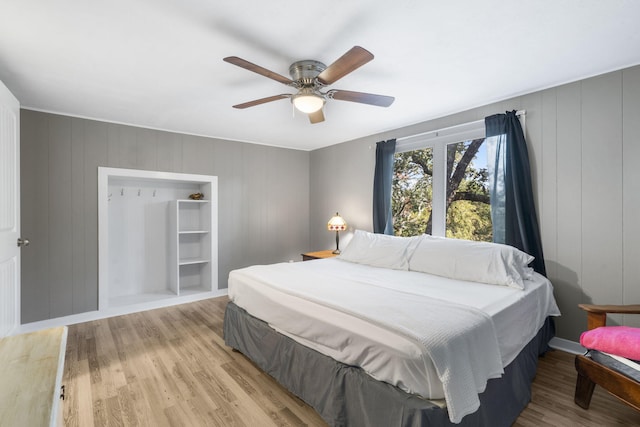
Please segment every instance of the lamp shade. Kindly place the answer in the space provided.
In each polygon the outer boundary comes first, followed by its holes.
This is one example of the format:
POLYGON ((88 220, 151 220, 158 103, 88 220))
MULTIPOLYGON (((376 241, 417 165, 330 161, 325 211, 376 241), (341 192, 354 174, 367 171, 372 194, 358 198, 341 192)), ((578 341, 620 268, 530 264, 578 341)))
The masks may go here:
POLYGON ((336 215, 331 218, 328 222, 327 227, 328 231, 343 231, 347 229, 347 224, 345 220, 336 212, 336 215))

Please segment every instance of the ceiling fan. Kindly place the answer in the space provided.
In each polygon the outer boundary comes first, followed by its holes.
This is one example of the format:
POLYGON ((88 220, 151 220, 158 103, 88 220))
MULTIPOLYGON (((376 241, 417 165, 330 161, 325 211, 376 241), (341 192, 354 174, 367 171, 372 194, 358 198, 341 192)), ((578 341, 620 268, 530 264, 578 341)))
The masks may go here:
POLYGON ((307 114, 312 124, 324 121, 323 106, 328 99, 347 101, 385 107, 390 106, 394 101, 395 97, 367 93, 333 89, 323 92, 323 89, 375 58, 372 53, 359 46, 355 46, 329 66, 315 60, 304 60, 295 62, 288 67, 291 79, 235 56, 225 57, 224 61, 264 76, 297 89, 297 94, 282 94, 259 99, 240 104, 234 105, 233 108, 242 109, 282 99, 289 98, 295 107, 302 112, 307 114))

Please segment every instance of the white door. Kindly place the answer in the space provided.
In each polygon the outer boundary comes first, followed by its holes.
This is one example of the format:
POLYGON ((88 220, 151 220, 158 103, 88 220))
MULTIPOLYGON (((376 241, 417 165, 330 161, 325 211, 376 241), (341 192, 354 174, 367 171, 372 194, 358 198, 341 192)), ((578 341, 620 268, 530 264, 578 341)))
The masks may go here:
POLYGON ((20 236, 19 171, 19 102, 0 81, 0 337, 11 334, 20 323, 20 248, 18 244, 20 236))

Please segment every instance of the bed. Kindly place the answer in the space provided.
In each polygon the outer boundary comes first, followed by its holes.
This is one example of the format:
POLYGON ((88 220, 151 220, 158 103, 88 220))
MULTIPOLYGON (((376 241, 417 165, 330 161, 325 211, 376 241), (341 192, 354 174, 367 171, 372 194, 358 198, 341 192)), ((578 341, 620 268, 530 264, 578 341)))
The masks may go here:
POLYGON ((528 401, 539 354, 544 352, 553 333, 552 316, 559 315, 550 281, 528 268, 531 257, 513 248, 502 245, 419 236, 411 239, 356 231, 351 242, 339 257, 308 262, 255 266, 233 271, 229 274, 229 299, 224 322, 225 342, 251 359, 262 369, 317 410, 329 425, 370 426, 511 425, 528 401))

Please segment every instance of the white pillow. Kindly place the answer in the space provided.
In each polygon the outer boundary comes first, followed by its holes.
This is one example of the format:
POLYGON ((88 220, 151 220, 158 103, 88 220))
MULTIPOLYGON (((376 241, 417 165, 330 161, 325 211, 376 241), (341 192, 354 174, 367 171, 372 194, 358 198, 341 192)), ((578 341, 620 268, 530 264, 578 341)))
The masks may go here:
POLYGON ((445 238, 423 235, 409 262, 409 270, 422 272, 460 280, 471 281, 512 287, 519 289, 524 289, 523 280, 530 278, 533 270, 527 265, 535 258, 511 246, 494 243, 445 238))
POLYGON ((366 264, 371 266, 402 270, 408 270, 409 264, 408 260, 411 254, 420 240, 420 236, 412 237, 403 237, 372 233, 361 230, 356 230, 353 237, 347 246, 339 256, 340 259, 356 263, 366 264))

